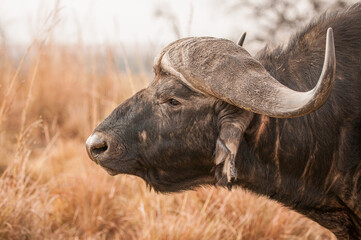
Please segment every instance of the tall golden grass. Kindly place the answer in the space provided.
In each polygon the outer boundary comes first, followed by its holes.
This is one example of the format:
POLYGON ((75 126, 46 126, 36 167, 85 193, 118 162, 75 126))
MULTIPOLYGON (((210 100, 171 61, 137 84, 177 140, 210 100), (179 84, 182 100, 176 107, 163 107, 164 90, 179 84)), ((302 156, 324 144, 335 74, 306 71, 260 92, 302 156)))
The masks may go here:
POLYGON ((34 42, 21 59, 11 56, 4 47, 0 53, 0 166, 1 171, 0 184, 0 239, 168 239, 335 239, 331 233, 312 221, 265 198, 254 195, 241 189, 235 189, 230 192, 224 189, 211 187, 176 194, 162 195, 148 190, 142 180, 131 176, 121 176, 111 177, 88 159, 84 145, 85 140, 99 121, 103 119, 115 106, 147 84, 152 79, 143 74, 132 73, 129 66, 123 72, 117 68, 114 59, 126 61, 126 57, 113 55, 110 47, 99 50, 81 45, 75 46, 63 46, 59 44, 34 42))

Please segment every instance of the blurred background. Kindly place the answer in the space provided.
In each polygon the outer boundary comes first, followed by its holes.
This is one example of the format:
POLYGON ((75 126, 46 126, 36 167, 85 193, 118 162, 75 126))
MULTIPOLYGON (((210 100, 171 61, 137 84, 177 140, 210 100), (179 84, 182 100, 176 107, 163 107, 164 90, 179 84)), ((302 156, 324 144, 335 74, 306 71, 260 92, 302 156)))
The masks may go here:
POLYGON ((191 36, 209 36, 227 38, 236 42, 243 32, 248 32, 244 46, 253 56, 266 45, 272 47, 284 44, 296 31, 323 12, 344 8, 356 1, 336 0, 189 0, 178 1, 152 0, 127 1, 123 0, 58 0, 34 0, 30 1, 12 0, 0 0, 0 218, 0 239, 335 239, 331 233, 312 221, 269 200, 240 189, 229 192, 224 189, 211 187, 170 195, 157 194, 146 188, 143 180, 130 176, 111 177, 88 159, 84 145, 85 140, 97 124, 102 120, 121 102, 149 84, 152 79, 152 66, 154 57, 169 43, 179 38, 191 36))

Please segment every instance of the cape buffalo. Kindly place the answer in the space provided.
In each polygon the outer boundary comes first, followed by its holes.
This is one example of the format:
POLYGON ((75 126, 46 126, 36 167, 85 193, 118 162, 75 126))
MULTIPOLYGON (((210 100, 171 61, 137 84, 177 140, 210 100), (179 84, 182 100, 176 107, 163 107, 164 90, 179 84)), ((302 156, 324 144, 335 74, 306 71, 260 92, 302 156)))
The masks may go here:
POLYGON ((167 46, 155 60, 154 67, 155 76, 150 86, 140 91, 117 107, 94 131, 87 141, 86 146, 90 158, 113 175, 121 173, 139 176, 158 192, 174 192, 194 188, 201 185, 239 186, 269 197, 307 216, 330 230, 340 239, 361 239, 361 2, 345 10, 326 14, 311 23, 291 39, 288 45, 271 50, 266 48, 253 57, 240 45, 227 40, 208 37, 180 39, 167 46))

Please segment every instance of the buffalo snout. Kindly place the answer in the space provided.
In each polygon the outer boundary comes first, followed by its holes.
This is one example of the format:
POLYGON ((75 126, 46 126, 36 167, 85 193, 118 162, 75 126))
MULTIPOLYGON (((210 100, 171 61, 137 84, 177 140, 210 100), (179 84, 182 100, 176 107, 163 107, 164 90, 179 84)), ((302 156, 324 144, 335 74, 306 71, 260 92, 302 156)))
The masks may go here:
POLYGON ((91 160, 103 167, 110 175, 115 175, 119 173, 116 166, 117 159, 119 159, 125 151, 123 145, 119 143, 113 135, 102 132, 96 131, 91 135, 90 135, 86 142, 86 149, 89 156, 91 160))
POLYGON ((89 137, 86 142, 86 146, 87 152, 91 160, 96 161, 94 162, 98 163, 102 161, 105 154, 109 149, 109 138, 108 138, 103 134, 95 132, 90 136, 89 137))

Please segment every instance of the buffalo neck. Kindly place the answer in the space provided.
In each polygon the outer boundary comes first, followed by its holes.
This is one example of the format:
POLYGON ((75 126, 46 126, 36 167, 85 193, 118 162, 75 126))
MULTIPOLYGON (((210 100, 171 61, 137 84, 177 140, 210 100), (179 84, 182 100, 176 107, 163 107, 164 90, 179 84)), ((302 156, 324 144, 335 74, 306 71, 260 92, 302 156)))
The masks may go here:
POLYGON ((324 152, 317 138, 309 131, 310 125, 305 117, 292 119, 276 119, 256 114, 241 142, 237 156, 238 184, 245 188, 262 195, 265 195, 297 210, 322 205, 327 201, 332 201, 330 189, 330 184, 326 184, 329 173, 332 169, 332 161, 320 161, 320 158, 332 159, 332 151, 324 152))

